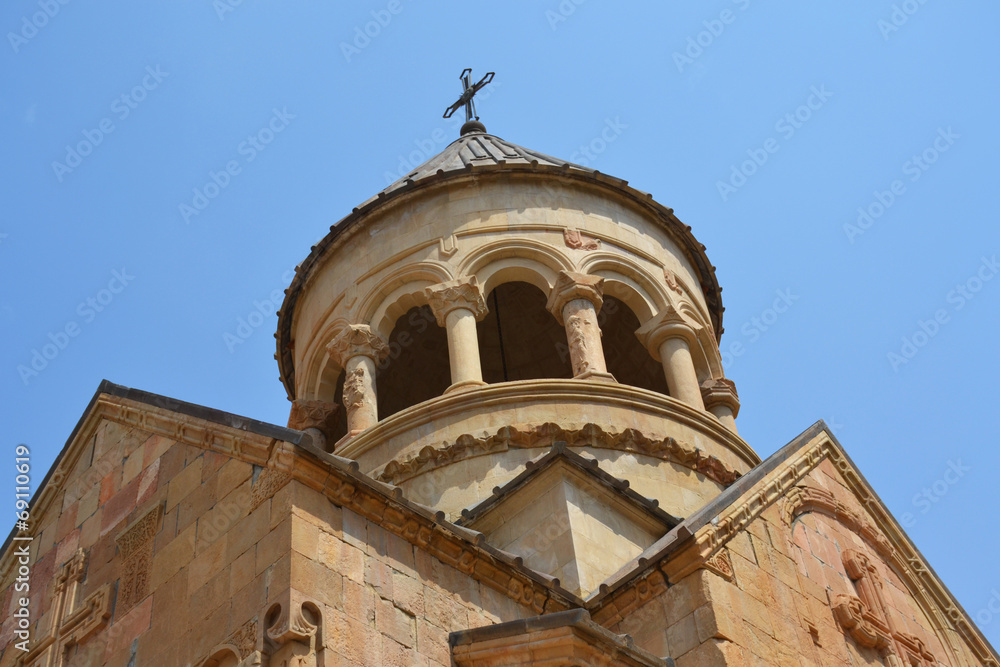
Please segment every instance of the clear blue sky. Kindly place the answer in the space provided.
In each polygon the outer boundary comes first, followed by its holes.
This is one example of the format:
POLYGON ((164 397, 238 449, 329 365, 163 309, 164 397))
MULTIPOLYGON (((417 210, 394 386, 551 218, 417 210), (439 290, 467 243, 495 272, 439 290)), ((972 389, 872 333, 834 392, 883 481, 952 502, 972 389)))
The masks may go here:
MULTIPOLYGON (((718 0, 696 3, 528 2, 427 4, 410 0, 353 2, 71 2, 14 0, 0 8, 3 214, 0 218, 3 450, 27 443, 40 480, 102 379, 282 424, 289 412, 273 358, 275 317, 269 314, 238 346, 225 337, 288 283, 289 272, 333 223, 383 186, 404 157, 439 151, 458 131, 440 117, 459 92, 458 73, 496 71, 496 87, 479 108, 489 130, 505 139, 627 179, 675 210, 707 247, 724 291, 728 370, 742 395, 741 434, 764 457, 819 419, 826 419, 896 517, 910 516, 909 534, 970 613, 999 644, 1000 615, 988 612, 991 590, 1000 588, 997 560, 997 397, 1000 278, 993 280, 1000 239, 995 210, 1000 134, 997 129, 1000 6, 989 2, 858 0, 799 3, 718 0), (52 339, 65 344, 36 376, 19 371, 52 339), (210 201, 194 201, 212 173, 224 184, 210 201), (270 125, 279 131, 258 149, 246 140, 270 125), (617 126, 613 143, 596 142, 609 121, 617 126), (790 303, 783 313, 769 312, 781 292, 790 303), (197 203, 204 209, 185 217, 179 207, 197 203)), ((0 500, 12 497, 12 453, 0 465, 0 500)))

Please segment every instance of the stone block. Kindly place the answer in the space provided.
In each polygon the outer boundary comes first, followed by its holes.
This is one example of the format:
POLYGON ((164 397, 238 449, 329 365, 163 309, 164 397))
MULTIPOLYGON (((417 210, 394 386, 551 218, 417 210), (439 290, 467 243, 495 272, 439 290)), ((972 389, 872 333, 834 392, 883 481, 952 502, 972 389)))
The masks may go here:
POLYGON ((151 570, 150 590, 156 590, 158 586, 175 575, 180 569, 188 565, 194 557, 195 533, 195 527, 191 526, 171 541, 156 549, 151 570))
POLYGON ((694 612, 685 616, 675 623, 668 626, 667 631, 667 643, 672 654, 680 656, 686 653, 700 644, 694 612))
POLYGON ((394 605, 392 601, 379 598, 375 601, 376 613, 376 629, 382 634, 408 648, 413 648, 416 644, 416 626, 414 616, 405 612, 394 605))
POLYGON ((287 517, 259 541, 256 546, 256 570, 258 574, 278 560, 282 555, 286 555, 290 550, 292 517, 287 517))
POLYGON ((188 565, 188 594, 193 595, 195 591, 204 585, 223 570, 227 566, 226 555, 226 535, 195 556, 188 565))
POLYGON ((169 482, 165 510, 169 511, 181 501, 201 485, 202 460, 199 458, 191 462, 192 463, 178 472, 169 482))
POLYGON ((375 624, 375 601, 377 597, 369 587, 346 578, 343 579, 344 600, 343 611, 349 616, 364 623, 375 624))
POLYGON ((421 615, 424 609, 423 596, 424 586, 420 580, 398 571, 392 571, 392 601, 399 608, 412 616, 421 615))
POLYGON ((416 622, 417 632, 417 651, 434 663, 445 665, 451 665, 450 649, 448 641, 448 633, 423 619, 418 618, 416 622))

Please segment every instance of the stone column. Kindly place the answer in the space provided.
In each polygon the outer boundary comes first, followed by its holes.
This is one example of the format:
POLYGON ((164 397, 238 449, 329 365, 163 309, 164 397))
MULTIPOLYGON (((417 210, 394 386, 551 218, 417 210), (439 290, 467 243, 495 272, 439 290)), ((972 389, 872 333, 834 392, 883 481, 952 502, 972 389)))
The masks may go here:
POLYGON ((335 403, 326 401, 295 399, 292 404, 287 426, 290 428, 303 431, 309 434, 318 448, 324 449, 333 444, 332 435, 337 415, 338 407, 335 403))
POLYGON ((701 392, 704 403, 708 411, 715 415, 722 423, 735 433, 737 432, 735 419, 739 411, 740 403, 734 382, 724 378, 706 380, 701 386, 701 392))
POLYGON ((445 393, 483 384, 476 323, 489 312, 476 276, 441 283, 424 289, 424 293, 439 325, 446 329, 447 334, 452 384, 445 393))
POLYGON ((597 316, 603 302, 603 278, 584 274, 561 271, 551 292, 546 307, 565 328, 574 377, 578 379, 596 379, 615 382, 613 375, 608 374, 597 316))
POLYGON ((343 330, 326 348, 345 372, 345 380, 343 390, 343 402, 347 412, 348 430, 349 436, 358 433, 376 424, 378 419, 375 377, 376 365, 388 352, 388 346, 366 325, 350 325, 343 330))
POLYGON ((662 363, 669 392, 671 396, 699 410, 705 409, 690 347, 697 343, 697 335, 694 329, 679 312, 671 306, 667 308, 641 327, 636 334, 653 357, 662 363))

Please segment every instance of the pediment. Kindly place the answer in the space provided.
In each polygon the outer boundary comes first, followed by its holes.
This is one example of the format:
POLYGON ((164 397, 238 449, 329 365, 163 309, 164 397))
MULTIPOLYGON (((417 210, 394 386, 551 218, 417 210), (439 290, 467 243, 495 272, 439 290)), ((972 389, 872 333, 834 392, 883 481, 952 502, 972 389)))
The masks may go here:
POLYGON ((600 469, 597 462, 574 453, 557 443, 548 453, 528 463, 524 471, 502 487, 498 487, 490 498, 464 512, 459 524, 482 533, 489 544, 521 558, 526 566, 558 579, 564 588, 584 597, 597 589, 605 580, 667 533, 679 520, 658 508, 657 503, 631 491, 627 481, 618 479, 600 469))
POLYGON ((766 606, 779 604, 776 591, 787 591, 813 600, 808 612, 797 608, 781 615, 781 623, 812 635, 818 650, 846 640, 866 660, 889 660, 892 654, 908 665, 977 664, 997 667, 997 654, 914 545, 824 423, 819 422, 750 471, 699 511, 691 515, 608 580, 608 586, 586 601, 597 623, 627 616, 650 595, 635 594, 648 578, 663 576, 675 583, 703 569, 715 575, 718 587, 739 599, 753 599, 766 606))

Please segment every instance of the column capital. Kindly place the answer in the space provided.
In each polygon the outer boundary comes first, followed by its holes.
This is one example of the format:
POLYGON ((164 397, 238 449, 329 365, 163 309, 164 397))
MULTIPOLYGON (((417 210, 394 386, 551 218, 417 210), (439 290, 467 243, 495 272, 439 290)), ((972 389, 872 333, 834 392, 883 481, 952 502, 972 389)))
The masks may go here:
POLYGON ((660 355, 659 348, 666 339, 677 337, 683 339, 693 348, 697 346, 698 331, 702 326, 683 314, 672 305, 668 305, 650 320, 645 323, 635 332, 640 341, 647 349, 656 361, 662 361, 660 355))
POLYGON ((330 439, 339 408, 336 402, 316 400, 295 399, 292 403, 287 426, 292 429, 304 431, 309 428, 315 428, 323 432, 330 439))
POLYGON ((706 409, 710 411, 713 407, 722 406, 729 408, 732 412, 733 417, 737 417, 740 406, 740 402, 734 381, 724 378, 714 378, 705 381, 701 385, 701 392, 706 409))
POLYGON ((482 290, 475 275, 437 284, 424 289, 423 293, 440 326, 444 327, 448 314, 454 310, 460 308, 472 312, 478 322, 482 319, 488 311, 482 290))
POLYGON ((597 276, 573 272, 561 271, 549 296, 546 307, 555 317, 560 324, 564 324, 563 309, 568 302, 577 299, 584 299, 593 304, 595 311, 599 311, 603 303, 603 286, 604 278, 597 276))
POLYGON ((377 362, 384 358, 388 353, 389 349, 385 342, 366 325, 348 325, 328 344, 326 349, 340 366, 344 367, 349 359, 356 356, 366 356, 377 362))

